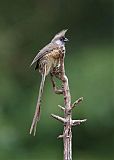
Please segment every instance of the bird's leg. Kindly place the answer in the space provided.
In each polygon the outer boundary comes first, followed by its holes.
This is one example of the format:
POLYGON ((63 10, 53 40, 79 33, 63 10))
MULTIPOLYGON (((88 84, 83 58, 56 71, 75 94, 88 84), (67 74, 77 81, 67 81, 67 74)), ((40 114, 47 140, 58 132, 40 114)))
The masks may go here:
POLYGON ((57 94, 63 94, 63 90, 62 89, 58 89, 56 86, 56 82, 55 82, 53 73, 50 73, 51 77, 52 87, 53 85, 53 91, 57 94))

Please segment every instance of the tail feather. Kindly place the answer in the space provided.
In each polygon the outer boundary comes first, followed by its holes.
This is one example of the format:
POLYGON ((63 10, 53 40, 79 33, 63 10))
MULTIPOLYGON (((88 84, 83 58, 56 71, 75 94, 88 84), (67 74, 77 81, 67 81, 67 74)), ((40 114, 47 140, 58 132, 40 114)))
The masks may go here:
POLYGON ((39 95, 38 96, 36 108, 34 116, 30 130, 29 134, 30 133, 31 134, 34 129, 34 137, 36 132, 37 122, 39 121, 40 117, 40 107, 41 99, 43 91, 45 81, 46 75, 46 64, 44 67, 44 73, 42 74, 42 78, 39 91, 39 95))

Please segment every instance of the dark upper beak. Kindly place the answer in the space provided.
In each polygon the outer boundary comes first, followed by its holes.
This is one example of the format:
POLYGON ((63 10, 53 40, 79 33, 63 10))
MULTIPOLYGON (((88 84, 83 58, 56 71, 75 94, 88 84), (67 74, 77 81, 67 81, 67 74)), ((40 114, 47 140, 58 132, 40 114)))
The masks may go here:
POLYGON ((64 41, 67 42, 65 41, 70 41, 65 37, 64 41))

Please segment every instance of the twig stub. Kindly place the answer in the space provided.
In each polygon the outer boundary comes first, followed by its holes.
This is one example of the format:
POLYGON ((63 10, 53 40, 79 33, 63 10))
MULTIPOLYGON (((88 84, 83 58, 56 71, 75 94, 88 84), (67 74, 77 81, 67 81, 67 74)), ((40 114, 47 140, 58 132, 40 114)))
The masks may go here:
POLYGON ((52 117, 57 120, 63 123, 67 122, 66 121, 66 119, 61 117, 54 114, 51 114, 52 117))

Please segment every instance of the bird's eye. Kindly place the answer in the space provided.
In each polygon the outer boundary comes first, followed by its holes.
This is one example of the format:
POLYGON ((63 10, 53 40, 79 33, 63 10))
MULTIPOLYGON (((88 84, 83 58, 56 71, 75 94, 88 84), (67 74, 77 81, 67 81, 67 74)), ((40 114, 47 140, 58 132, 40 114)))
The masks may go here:
POLYGON ((63 37, 62 37, 59 39, 63 42, 65 38, 63 37))

